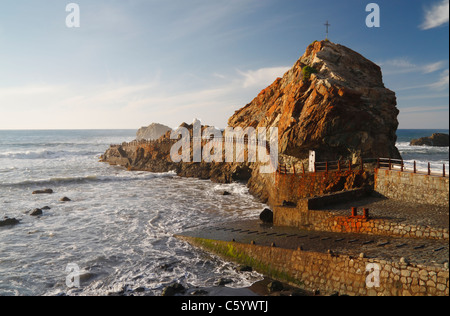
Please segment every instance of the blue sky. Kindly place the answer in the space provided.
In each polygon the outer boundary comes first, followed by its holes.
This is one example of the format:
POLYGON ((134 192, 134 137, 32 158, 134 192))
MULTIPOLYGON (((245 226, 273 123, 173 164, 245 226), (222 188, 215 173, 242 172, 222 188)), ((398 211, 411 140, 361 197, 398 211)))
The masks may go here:
POLYGON ((36 129, 137 128, 157 122, 174 127, 197 118, 210 125, 225 127, 228 119, 235 111, 249 103, 257 94, 293 65, 312 41, 325 39, 325 21, 330 21, 330 40, 353 49, 382 67, 386 87, 396 92, 398 100, 400 128, 449 128, 449 0, 386 0, 374 1, 352 0, 335 1, 327 0, 75 0, 80 8, 80 28, 66 27, 66 5, 72 1, 52 0, 17 0, 0 2, 0 129, 36 129), (378 3, 381 11, 381 28, 367 28, 365 21, 369 13, 364 10, 370 2, 378 3))

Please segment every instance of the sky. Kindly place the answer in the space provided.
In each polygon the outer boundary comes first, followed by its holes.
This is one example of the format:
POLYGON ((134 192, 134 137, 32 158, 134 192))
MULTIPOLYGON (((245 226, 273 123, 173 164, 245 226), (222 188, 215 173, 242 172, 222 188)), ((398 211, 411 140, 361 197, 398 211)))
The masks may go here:
POLYGON ((258 93, 291 68, 312 41, 325 39, 325 22, 330 21, 329 40, 353 49, 381 66, 386 87, 397 93, 400 129, 449 129, 449 0, 341 0, 70 0, 5 0, 0 2, 0 129, 136 129, 155 122, 174 127, 197 118, 205 124, 225 128, 229 117, 256 97, 258 93), (365 22, 370 13, 365 10, 369 3, 376 3, 380 10, 380 26, 369 28, 365 22), (72 1, 79 9, 79 27, 73 27, 75 12, 65 8, 72 1))

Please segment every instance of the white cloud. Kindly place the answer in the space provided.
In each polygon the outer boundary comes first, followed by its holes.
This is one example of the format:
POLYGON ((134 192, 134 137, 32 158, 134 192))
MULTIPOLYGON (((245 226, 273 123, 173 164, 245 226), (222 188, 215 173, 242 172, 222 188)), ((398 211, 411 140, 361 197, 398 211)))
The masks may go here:
POLYGON ((379 66, 383 68, 383 74, 385 75, 402 74, 415 72, 419 72, 425 74, 432 73, 442 69, 447 65, 448 61, 444 60, 427 64, 416 64, 411 61, 410 58, 404 57, 402 58, 397 58, 388 60, 378 63, 379 66))
POLYGON ((445 61, 440 61, 435 63, 429 64, 422 66, 422 70, 424 74, 432 73, 436 71, 440 70, 444 68, 447 62, 445 61))
POLYGON ((291 68, 289 67, 273 67, 271 68, 262 68, 255 71, 250 70, 246 72, 238 71, 244 78, 243 85, 244 88, 255 87, 259 87, 264 88, 274 82, 276 78, 281 77, 291 68))
POLYGON ((442 72, 440 78, 437 82, 430 84, 430 88, 438 90, 447 89, 448 91, 449 85, 449 69, 446 69, 446 70, 442 72))
POLYGON ((444 24, 449 22, 449 0, 443 0, 435 4, 429 8, 425 9, 425 17, 424 22, 419 26, 423 30, 427 30, 438 27, 444 24))

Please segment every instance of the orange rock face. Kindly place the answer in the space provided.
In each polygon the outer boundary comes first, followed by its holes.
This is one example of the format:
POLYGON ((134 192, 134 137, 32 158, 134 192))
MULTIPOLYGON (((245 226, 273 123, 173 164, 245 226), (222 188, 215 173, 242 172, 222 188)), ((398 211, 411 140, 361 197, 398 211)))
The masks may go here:
POLYGON ((395 145, 399 111, 396 107, 396 94, 384 86, 380 67, 348 48, 328 41, 311 43, 304 54, 286 74, 260 93, 252 102, 234 114, 229 120, 229 127, 279 127, 279 153, 303 159, 307 158, 310 150, 315 150, 319 161, 345 159, 353 159, 357 157, 372 158, 382 157, 401 158, 395 145), (308 79, 304 73, 308 66, 315 70, 308 79))

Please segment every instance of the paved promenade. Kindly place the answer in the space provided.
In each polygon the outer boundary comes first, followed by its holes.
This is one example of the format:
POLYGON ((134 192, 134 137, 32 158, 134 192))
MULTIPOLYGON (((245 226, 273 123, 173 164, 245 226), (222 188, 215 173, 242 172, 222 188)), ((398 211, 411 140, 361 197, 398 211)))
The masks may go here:
POLYGON ((442 267, 449 259, 449 245, 447 241, 409 238, 400 238, 362 234, 334 233, 328 232, 308 231, 287 227, 276 227, 263 224, 258 220, 236 222, 218 226, 204 227, 200 229, 185 232, 180 236, 195 237, 223 241, 233 241, 246 244, 254 243, 261 246, 274 246, 279 248, 294 249, 301 247, 303 251, 325 253, 332 251, 333 253, 357 257, 363 252, 367 258, 371 258, 390 261, 398 261, 402 258, 406 258, 408 262, 430 266, 436 265, 442 267))

